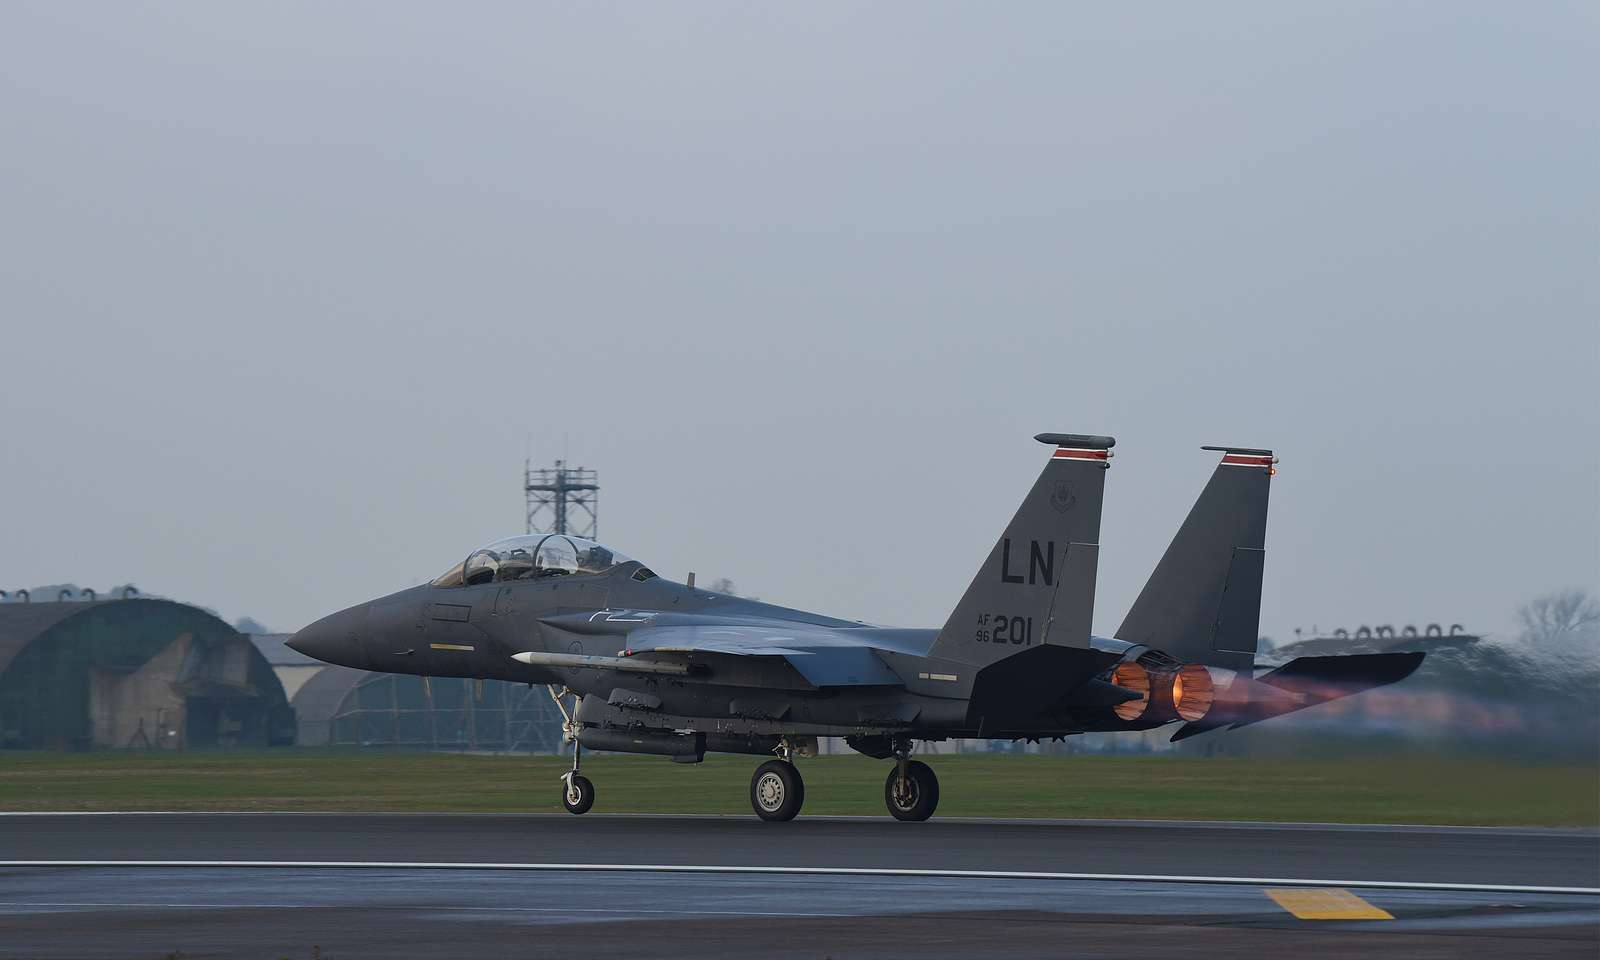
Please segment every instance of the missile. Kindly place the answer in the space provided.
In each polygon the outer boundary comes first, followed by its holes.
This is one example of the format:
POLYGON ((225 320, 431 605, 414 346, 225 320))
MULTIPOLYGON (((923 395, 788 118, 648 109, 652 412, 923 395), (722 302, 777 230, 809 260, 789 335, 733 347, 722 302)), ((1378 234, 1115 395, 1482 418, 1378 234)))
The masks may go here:
POLYGON ((512 655, 512 659, 528 665, 571 669, 592 669, 613 670, 633 673, 678 676, 687 676, 691 670, 686 664, 643 659, 636 657, 621 657, 528 651, 512 655))

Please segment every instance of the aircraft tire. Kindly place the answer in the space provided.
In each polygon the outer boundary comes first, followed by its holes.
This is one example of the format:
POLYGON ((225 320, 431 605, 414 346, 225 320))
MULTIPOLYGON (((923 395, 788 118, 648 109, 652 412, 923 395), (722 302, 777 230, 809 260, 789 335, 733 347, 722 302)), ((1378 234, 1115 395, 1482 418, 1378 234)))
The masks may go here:
POLYGON ((565 809, 571 814, 580 815, 589 811, 594 804, 596 793, 592 782, 585 777, 575 774, 570 779, 570 785, 564 785, 562 789, 562 802, 565 809))
POLYGON ((898 821, 917 822, 928 820, 933 814, 939 802, 939 787, 937 778, 931 767, 919 761, 910 761, 907 765, 907 777, 910 789, 905 797, 897 795, 898 770, 891 768, 885 783, 885 799, 888 810, 898 821))
POLYGON ((771 760, 758 767, 752 777, 750 791, 752 807, 761 819, 771 822, 790 821, 797 815, 804 801, 804 783, 799 772, 793 763, 781 760, 771 760))

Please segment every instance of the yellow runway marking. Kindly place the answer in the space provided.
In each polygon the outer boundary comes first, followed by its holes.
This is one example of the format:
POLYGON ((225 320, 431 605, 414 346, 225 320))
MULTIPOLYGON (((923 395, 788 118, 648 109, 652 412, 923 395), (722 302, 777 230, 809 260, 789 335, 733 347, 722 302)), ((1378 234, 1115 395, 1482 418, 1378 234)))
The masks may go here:
POLYGON ((1331 888, 1267 888, 1262 891, 1284 909, 1300 919, 1311 920, 1393 920, 1393 915, 1345 889, 1331 888))

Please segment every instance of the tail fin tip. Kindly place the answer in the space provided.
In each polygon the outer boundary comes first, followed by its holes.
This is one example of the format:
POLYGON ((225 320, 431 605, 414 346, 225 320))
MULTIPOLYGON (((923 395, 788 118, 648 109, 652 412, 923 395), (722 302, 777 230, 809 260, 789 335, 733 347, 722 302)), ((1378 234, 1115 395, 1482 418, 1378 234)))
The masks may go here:
POLYGON ((1115 446, 1115 438, 1108 436, 1044 432, 1035 435, 1034 439, 1044 444, 1062 447, 1108 450, 1115 446))
POLYGON ((1265 468, 1270 475, 1275 473, 1274 467, 1279 461, 1271 449, 1215 445, 1202 445, 1201 450, 1223 453, 1220 466, 1240 466, 1265 468))

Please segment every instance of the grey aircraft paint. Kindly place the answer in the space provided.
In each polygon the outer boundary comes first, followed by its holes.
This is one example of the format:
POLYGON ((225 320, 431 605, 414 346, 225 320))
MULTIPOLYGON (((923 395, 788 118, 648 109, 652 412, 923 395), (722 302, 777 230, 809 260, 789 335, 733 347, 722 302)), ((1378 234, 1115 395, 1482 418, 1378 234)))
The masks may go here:
POLYGON ((370 670, 546 684, 567 713, 575 760, 563 794, 569 810, 583 813, 595 799, 593 785, 577 771, 581 746, 699 761, 707 751, 776 755, 752 779, 752 804, 763 819, 789 819, 803 802, 803 783, 792 761, 820 736, 840 736, 865 755, 895 760, 885 784, 886 805, 898 819, 926 820, 938 802, 933 770, 909 757, 913 741, 954 738, 1043 739, 1101 730, 1145 729, 1186 720, 1175 739, 1227 725, 1240 726, 1405 678, 1420 664, 1421 653, 1301 659, 1256 678, 1253 665, 1273 453, 1254 448, 1214 447, 1223 459, 1114 639, 1090 636, 1101 510, 1113 438, 1048 432, 1036 438, 1055 450, 941 630, 890 629, 724 595, 665 580, 638 562, 593 542, 560 535, 513 537, 479 549, 431 583, 351 607, 300 630, 289 646, 324 661, 370 670))

